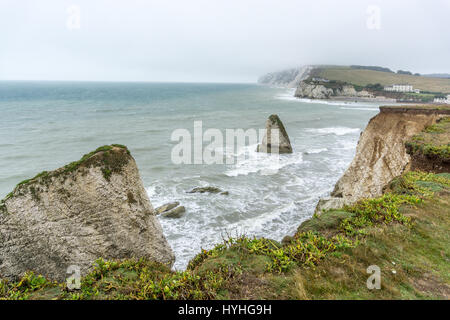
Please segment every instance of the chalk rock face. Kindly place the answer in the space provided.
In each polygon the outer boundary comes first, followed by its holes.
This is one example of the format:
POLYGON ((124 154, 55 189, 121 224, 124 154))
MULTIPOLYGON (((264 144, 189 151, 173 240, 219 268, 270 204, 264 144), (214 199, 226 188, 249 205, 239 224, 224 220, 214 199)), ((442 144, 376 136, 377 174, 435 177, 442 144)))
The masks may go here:
POLYGON ((351 97, 352 97, 373 98, 374 96, 372 94, 365 90, 358 91, 351 85, 344 85, 340 90, 339 88, 334 90, 334 96, 351 97))
POLYGON ((333 89, 329 88, 327 88, 323 85, 317 84, 310 84, 306 82, 302 81, 297 88, 295 93, 295 97, 313 99, 329 99, 331 95, 333 97, 334 93, 333 89))
POLYGON ((278 116, 279 115, 271 115, 268 119, 266 123, 266 133, 261 143, 257 148, 257 152, 263 152, 270 153, 278 151, 280 154, 285 153, 291 153, 293 152, 291 144, 287 133, 285 129, 283 124, 278 116), (278 132, 278 137, 272 136, 272 133, 275 133, 278 132))
POLYGON ((263 76, 258 79, 258 83, 266 85, 281 87, 294 88, 298 86, 300 82, 308 77, 310 73, 314 66, 307 65, 297 68, 289 69, 281 71, 269 73, 263 76))
POLYGON ((329 99, 334 97, 337 98, 375 98, 372 94, 365 90, 357 91, 354 86, 350 85, 339 85, 334 88, 328 88, 324 85, 319 83, 313 83, 306 81, 301 81, 295 92, 295 97, 313 99, 329 99))
POLYGON ((344 198, 334 197, 328 197, 324 198, 320 198, 318 203, 315 209, 315 214, 320 214, 324 211, 326 211, 332 209, 338 209, 343 207, 348 204, 350 204, 348 200, 344 198))
POLYGON ((170 265, 175 261, 174 255, 163 234, 162 229, 146 193, 135 162, 126 147, 114 145, 102 147, 85 156, 81 160, 51 172, 44 172, 32 179, 19 184, 11 194, 0 203, 0 276, 12 279, 19 277, 26 271, 30 270, 56 280, 61 281, 66 278, 66 270, 72 264, 80 267, 82 275, 88 272, 95 260, 101 257, 105 259, 146 258, 170 265))
POLYGON ((394 178, 409 170, 410 158, 406 151, 405 142, 414 135, 422 131, 425 127, 435 123, 442 116, 435 112, 417 112, 413 110, 400 110, 395 107, 381 107, 381 112, 370 120, 368 125, 362 134, 358 143, 355 156, 349 167, 337 183, 329 199, 323 199, 319 204, 321 208, 329 209, 337 205, 353 203, 363 198, 370 198, 382 195, 384 187, 394 178))

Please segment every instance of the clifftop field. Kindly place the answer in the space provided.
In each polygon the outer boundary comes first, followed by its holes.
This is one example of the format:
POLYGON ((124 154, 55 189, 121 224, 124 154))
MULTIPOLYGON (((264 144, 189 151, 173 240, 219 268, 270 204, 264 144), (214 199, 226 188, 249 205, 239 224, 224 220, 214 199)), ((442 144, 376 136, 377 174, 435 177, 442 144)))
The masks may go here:
POLYGON ((349 67, 331 66, 329 67, 319 67, 313 71, 313 76, 324 78, 331 80, 335 80, 347 82, 356 85, 365 86, 369 84, 374 84, 378 83, 384 86, 395 84, 407 83, 413 85, 413 87, 424 91, 440 93, 450 93, 450 79, 425 77, 423 76, 407 75, 394 73, 362 69, 356 69, 349 67))

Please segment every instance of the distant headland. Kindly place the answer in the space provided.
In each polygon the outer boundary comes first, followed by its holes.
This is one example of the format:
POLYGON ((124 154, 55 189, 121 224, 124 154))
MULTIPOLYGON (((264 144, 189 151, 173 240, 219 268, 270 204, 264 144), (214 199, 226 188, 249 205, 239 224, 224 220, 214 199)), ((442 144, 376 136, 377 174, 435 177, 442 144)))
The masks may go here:
POLYGON ((446 74, 437 74, 423 75, 402 70, 395 72, 387 68, 375 66, 361 66, 357 65, 345 66, 321 65, 309 65, 267 74, 259 78, 258 83, 268 85, 291 88, 296 88, 295 96, 299 98, 314 99, 322 99, 390 102, 413 103, 429 103, 446 104, 450 103, 450 77, 446 74))

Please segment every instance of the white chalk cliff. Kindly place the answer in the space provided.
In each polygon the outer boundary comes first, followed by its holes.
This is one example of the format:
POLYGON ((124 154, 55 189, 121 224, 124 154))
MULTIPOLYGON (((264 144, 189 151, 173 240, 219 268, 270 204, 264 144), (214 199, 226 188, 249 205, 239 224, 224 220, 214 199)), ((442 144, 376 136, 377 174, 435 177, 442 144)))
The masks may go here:
POLYGON ((0 204, 0 277, 15 278, 30 270, 56 280, 62 281, 66 276, 66 269, 71 265, 80 266, 82 275, 89 270, 96 259, 148 258, 171 266, 176 258, 163 234, 161 226, 157 219, 142 182, 135 161, 124 146, 105 146, 75 162, 52 172, 45 172, 32 179, 21 184, 0 204))

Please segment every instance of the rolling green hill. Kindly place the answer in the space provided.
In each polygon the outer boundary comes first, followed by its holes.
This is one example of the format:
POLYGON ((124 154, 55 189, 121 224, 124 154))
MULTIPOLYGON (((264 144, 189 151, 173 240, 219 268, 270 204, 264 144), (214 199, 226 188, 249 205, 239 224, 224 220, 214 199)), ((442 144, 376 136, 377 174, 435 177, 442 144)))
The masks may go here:
POLYGON ((450 94, 450 79, 434 78, 410 75, 405 75, 387 72, 359 69, 355 69, 348 67, 330 66, 332 67, 321 67, 314 70, 311 76, 316 77, 325 78, 331 80, 337 80, 347 82, 355 85, 364 86, 378 83, 384 86, 389 85, 406 83, 413 85, 413 87, 421 90, 422 91, 435 92, 450 94))

